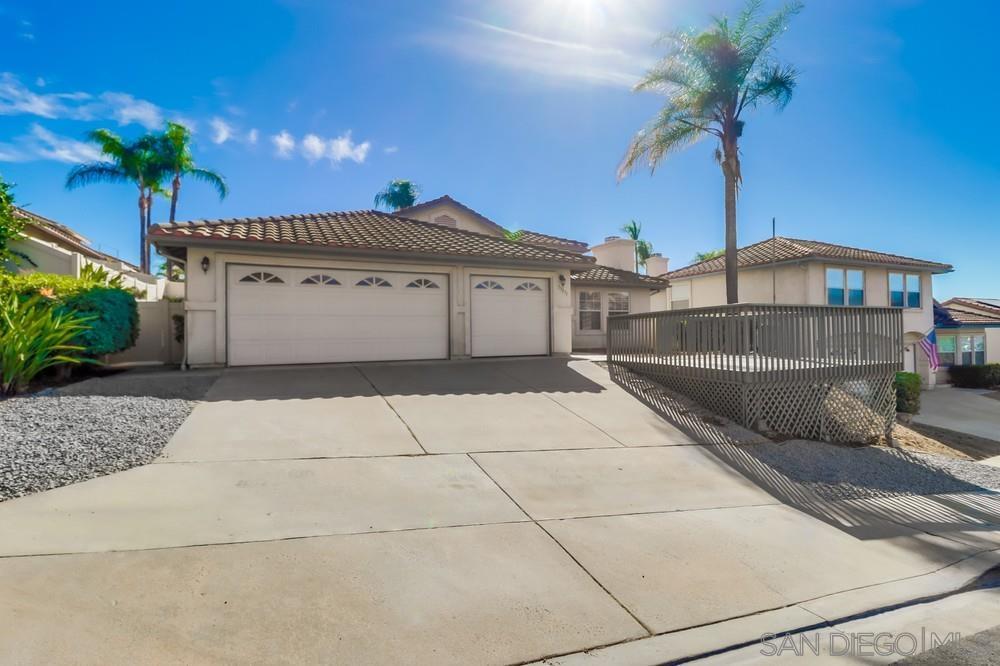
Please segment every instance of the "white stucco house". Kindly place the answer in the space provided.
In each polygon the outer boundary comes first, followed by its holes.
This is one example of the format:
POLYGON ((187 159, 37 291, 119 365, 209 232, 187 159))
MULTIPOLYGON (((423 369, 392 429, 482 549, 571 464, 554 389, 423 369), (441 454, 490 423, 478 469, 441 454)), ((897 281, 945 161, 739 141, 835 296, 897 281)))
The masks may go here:
POLYGON ((1000 298, 954 297, 940 304, 935 310, 935 326, 941 367, 938 373, 938 381, 945 383, 950 381, 948 370, 951 366, 978 365, 1000 362, 1000 298))
MULTIPOLYGON (((739 248, 739 302, 816 305, 897 307, 903 310, 904 345, 903 356, 905 370, 919 373, 927 386, 934 386, 937 377, 930 371, 927 359, 917 344, 934 325, 933 276, 952 271, 952 266, 943 263, 817 241, 778 237, 739 248)), ((670 282, 669 289, 654 298, 652 309, 676 309, 722 305, 726 303, 724 257, 719 257, 662 273, 670 282)))
POLYGON ((610 241, 586 256, 587 244, 527 230, 511 240, 502 226, 447 196, 389 214, 371 210, 176 223, 154 226, 149 237, 160 253, 186 265, 185 356, 190 365, 254 365, 570 354, 574 347, 600 348, 604 317, 609 312, 648 310, 651 294, 667 287, 667 279, 642 276, 620 265, 627 244, 610 241), (585 314, 578 313, 579 293, 587 293, 585 314), (602 256, 613 265, 601 265, 602 256))
POLYGON ((10 267, 20 273, 31 273, 36 272, 79 277, 85 266, 92 265, 106 270, 111 277, 121 275, 124 286, 135 289, 139 301, 156 301, 171 293, 171 285, 165 279, 140 272, 138 267, 117 257, 94 248, 86 238, 66 225, 21 208, 15 208, 15 214, 26 222, 22 238, 11 243, 11 248, 22 256, 18 264, 10 267))

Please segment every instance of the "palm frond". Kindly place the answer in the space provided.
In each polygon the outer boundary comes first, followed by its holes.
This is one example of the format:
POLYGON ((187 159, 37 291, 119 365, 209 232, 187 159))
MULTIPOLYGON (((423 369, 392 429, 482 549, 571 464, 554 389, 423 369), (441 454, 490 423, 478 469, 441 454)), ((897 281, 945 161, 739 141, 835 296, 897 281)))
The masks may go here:
POLYGON ((667 108, 644 129, 637 133, 629 145, 617 169, 617 177, 620 182, 643 163, 653 172, 667 155, 680 150, 696 142, 707 135, 715 133, 708 127, 698 124, 702 119, 690 120, 674 110, 667 108))
POLYGON ((641 235, 642 228, 641 223, 633 219, 626 224, 622 226, 621 231, 625 233, 630 239, 638 241, 641 235))
POLYGON ((738 43, 742 42, 743 38, 746 34, 748 28, 759 13, 763 3, 762 0, 749 0, 734 22, 731 32, 734 41, 738 43))
POLYGON ((92 162, 75 166, 67 176, 65 184, 66 189, 71 190, 84 186, 96 183, 115 183, 130 182, 130 178, 120 165, 110 162, 92 162))
POLYGON ((760 100, 770 101, 781 111, 790 101, 797 83, 797 70, 789 65, 773 65, 768 69, 764 71, 748 85, 744 106, 756 107, 760 100))
POLYGON ((187 170, 185 173, 201 181, 211 185, 215 188, 219 196, 220 200, 225 198, 228 194, 228 186, 224 178, 221 174, 206 168, 194 167, 187 170))

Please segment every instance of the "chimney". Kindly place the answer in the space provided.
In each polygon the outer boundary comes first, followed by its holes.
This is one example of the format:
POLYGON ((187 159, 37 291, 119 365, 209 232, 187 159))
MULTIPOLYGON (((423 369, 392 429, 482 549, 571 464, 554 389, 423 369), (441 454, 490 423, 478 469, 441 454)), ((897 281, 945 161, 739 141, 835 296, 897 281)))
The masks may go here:
POLYGON ((646 264, 647 274, 656 277, 662 276, 668 272, 669 258, 663 257, 661 253, 654 253, 647 259, 646 264))
POLYGON ((608 236, 602 244, 589 248, 598 264, 622 270, 637 272, 635 253, 635 241, 617 236, 608 236))

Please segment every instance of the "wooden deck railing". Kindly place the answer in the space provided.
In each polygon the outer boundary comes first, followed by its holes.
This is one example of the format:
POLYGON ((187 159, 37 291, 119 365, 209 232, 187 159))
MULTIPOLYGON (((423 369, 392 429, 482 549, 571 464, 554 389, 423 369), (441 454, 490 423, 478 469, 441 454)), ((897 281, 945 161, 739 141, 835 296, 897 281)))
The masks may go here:
MULTIPOLYGON (((855 380, 876 381, 881 393, 902 366, 902 312, 895 308, 806 306, 798 305, 741 304, 724 306, 612 316, 607 321, 607 350, 608 362, 663 381, 673 387, 696 395, 731 393, 727 402, 740 401, 739 407, 729 404, 718 410, 728 415, 736 413, 743 422, 776 408, 772 405, 750 405, 750 401, 761 401, 764 395, 779 395, 774 389, 841 385, 855 380), (743 395, 723 387, 734 386, 759 386, 761 390, 743 395)), ((878 410, 887 409, 880 401, 878 410)))

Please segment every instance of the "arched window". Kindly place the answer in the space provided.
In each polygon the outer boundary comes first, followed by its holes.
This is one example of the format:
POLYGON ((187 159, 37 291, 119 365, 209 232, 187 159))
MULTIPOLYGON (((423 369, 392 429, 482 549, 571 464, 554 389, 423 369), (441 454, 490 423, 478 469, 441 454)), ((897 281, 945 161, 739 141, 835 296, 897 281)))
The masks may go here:
POLYGON ((332 285, 340 285, 341 283, 335 278, 326 274, 315 274, 305 278, 301 282, 301 284, 332 285))
POLYGON ((423 278, 417 278, 405 286, 408 288, 434 289, 438 289, 440 287, 435 282, 429 279, 423 278))
POLYGON ((262 271, 250 273, 241 278, 239 282, 250 283, 284 284, 284 282, 281 278, 271 273, 262 271))
POLYGON ((357 282, 355 286, 360 286, 367 287, 371 286, 380 287, 392 287, 392 284, 380 277, 376 276, 369 276, 357 282))
POLYGON ((475 286, 475 289, 503 290, 503 286, 497 282, 492 280, 486 280, 481 282, 475 286))
POLYGON ((520 291, 535 291, 537 292, 542 290, 536 283, 530 282, 523 282, 516 287, 515 290, 520 291))

